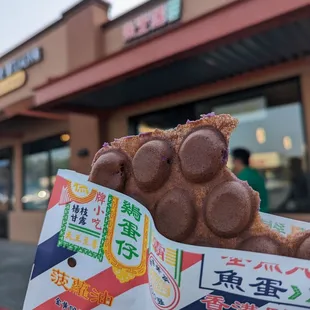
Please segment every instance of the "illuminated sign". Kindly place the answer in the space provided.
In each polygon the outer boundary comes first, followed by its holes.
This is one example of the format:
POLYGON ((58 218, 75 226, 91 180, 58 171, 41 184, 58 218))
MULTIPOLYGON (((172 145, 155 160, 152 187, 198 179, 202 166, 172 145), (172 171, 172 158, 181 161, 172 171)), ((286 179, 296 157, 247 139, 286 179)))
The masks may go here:
POLYGON ((145 13, 130 21, 126 23, 123 27, 123 35, 126 42, 128 42, 141 37, 149 33, 164 27, 180 19, 181 15, 181 0, 168 0, 167 2, 146 13, 145 13))
POLYGON ((5 95, 21 87, 26 83, 27 77, 26 72, 24 70, 14 73, 5 79, 0 81, 0 97, 5 95))
POLYGON ((283 160, 278 152, 268 152, 266 153, 256 153, 252 154, 250 159, 250 163, 253 168, 260 169, 266 169, 277 168, 284 164, 283 160))
POLYGON ((36 47, 17 59, 8 62, 2 67, 0 67, 0 80, 3 80, 7 78, 13 74, 19 71, 24 70, 30 67, 35 64, 39 63, 43 58, 43 52, 41 48, 36 47))

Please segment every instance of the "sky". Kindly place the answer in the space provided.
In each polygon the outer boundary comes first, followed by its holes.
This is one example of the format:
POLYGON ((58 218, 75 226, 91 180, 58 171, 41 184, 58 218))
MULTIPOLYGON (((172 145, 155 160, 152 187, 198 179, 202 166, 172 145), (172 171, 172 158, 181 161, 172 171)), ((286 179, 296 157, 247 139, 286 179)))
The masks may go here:
MULTIPOLYGON (((0 10, 1 14, 0 25, 0 57, 7 52, 50 24, 54 21, 60 18, 62 13, 80 1, 81 0, 4 0, 0 0, 0 10)), ((112 8, 110 17, 114 18, 137 6, 148 1, 146 0, 108 0, 112 4, 112 8)))

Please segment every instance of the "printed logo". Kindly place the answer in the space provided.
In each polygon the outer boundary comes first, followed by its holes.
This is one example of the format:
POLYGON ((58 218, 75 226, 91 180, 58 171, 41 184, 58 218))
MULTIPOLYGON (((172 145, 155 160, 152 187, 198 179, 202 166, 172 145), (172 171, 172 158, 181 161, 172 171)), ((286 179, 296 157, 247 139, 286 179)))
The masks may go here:
POLYGON ((108 261, 112 265, 112 269, 118 280, 122 283, 128 282, 138 276, 142 276, 146 273, 148 240, 149 230, 149 218, 142 212, 142 208, 136 204, 126 200, 122 200, 117 197, 113 197, 111 213, 106 241, 104 247, 105 255, 108 261))
POLYGON ((92 189, 91 189, 87 186, 83 184, 80 184, 76 182, 69 182, 68 189, 68 193, 71 200, 72 201, 82 204, 90 203, 96 197, 97 191, 98 190, 92 189))
MULTIPOLYGON (((104 243, 107 233, 111 207, 112 207, 113 196, 109 195, 109 196, 106 202, 106 195, 102 192, 98 192, 93 190, 89 190, 87 187, 76 183, 76 188, 79 190, 81 194, 79 198, 74 197, 74 200, 66 205, 59 238, 58 245, 60 247, 64 247, 75 252, 80 252, 87 255, 102 261, 104 253, 104 243), (83 204, 76 202, 77 200, 85 202, 83 204)), ((62 197, 67 197, 65 193, 62 197)))
POLYGON ((180 293, 179 288, 172 276, 169 273, 159 262, 152 253, 149 255, 148 267, 149 287, 153 302, 158 309, 165 310, 170 310, 175 309, 179 302, 180 298, 180 293))

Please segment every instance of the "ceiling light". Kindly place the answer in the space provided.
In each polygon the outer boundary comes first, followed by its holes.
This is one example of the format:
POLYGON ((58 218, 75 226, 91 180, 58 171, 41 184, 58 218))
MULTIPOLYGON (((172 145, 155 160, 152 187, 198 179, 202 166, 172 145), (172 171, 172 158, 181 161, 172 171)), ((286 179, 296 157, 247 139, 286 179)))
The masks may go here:
POLYGON ((256 138, 258 143, 261 144, 265 143, 266 141, 266 133, 264 129, 265 128, 257 128, 256 133, 256 138))
POLYGON ((283 138, 283 147, 287 150, 293 149, 292 148, 292 141, 291 137, 287 136, 286 136, 284 137, 283 138))
POLYGON ((60 136, 60 140, 63 142, 68 142, 70 139, 71 138, 69 134, 63 134, 60 136))

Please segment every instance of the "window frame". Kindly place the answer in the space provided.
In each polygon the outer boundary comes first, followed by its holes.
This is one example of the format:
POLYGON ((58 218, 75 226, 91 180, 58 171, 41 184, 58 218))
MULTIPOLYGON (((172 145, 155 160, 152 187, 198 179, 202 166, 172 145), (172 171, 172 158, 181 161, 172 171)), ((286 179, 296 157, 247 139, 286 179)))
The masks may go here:
MULTIPOLYGON (((198 119, 200 112, 204 114, 210 113, 215 107, 223 105, 228 105, 260 97, 266 97, 266 109, 277 107, 284 106, 295 102, 300 104, 301 111, 300 119, 301 123, 301 128, 306 147, 304 151, 303 158, 305 161, 305 165, 304 170, 306 174, 310 174, 310 158, 308 140, 308 136, 306 128, 306 120, 304 103, 302 99, 302 93, 299 75, 291 78, 269 83, 262 84, 254 87, 239 90, 197 100, 189 102, 182 103, 182 106, 191 106, 195 114, 195 119, 198 119), (289 86, 288 96, 281 96, 279 90, 285 88, 285 86, 289 86), (205 105, 206 110, 202 112, 201 106, 205 105)), ((143 123, 148 124, 146 120, 149 116, 158 114, 158 119, 164 115, 165 110, 173 109, 177 115, 180 105, 175 105, 177 106, 158 110, 147 113, 134 116, 128 119, 129 134, 135 135, 139 134, 139 125, 143 123)), ((299 209, 293 212, 300 212, 299 209)), ((308 186, 310 189, 310 181, 308 186)), ((288 215, 291 212, 287 211, 288 215)))
POLYGON ((8 159, 9 161, 9 166, 10 174, 9 172, 8 196, 9 200, 8 207, 8 211, 14 210, 13 209, 13 204, 12 199, 13 201, 14 187, 13 189, 14 185, 13 164, 14 166, 13 159, 13 149, 12 147, 8 147, 6 148, 0 149, 0 160, 3 159, 8 159))
MULTIPOLYGON (((26 176, 27 172, 26 167, 26 160, 27 156, 40 153, 47 153, 47 161, 46 163, 48 184, 47 190, 51 193, 53 188, 51 180, 52 174, 52 152, 53 150, 65 147, 70 147, 69 142, 63 142, 60 140, 60 136, 67 133, 61 133, 61 134, 30 142, 23 144, 22 151, 22 159, 23 171, 22 175, 23 196, 27 194, 25 193, 26 185, 26 176)), ((24 203, 22 201, 22 207, 24 211, 41 211, 45 212, 48 206, 44 209, 26 208, 24 203)))

